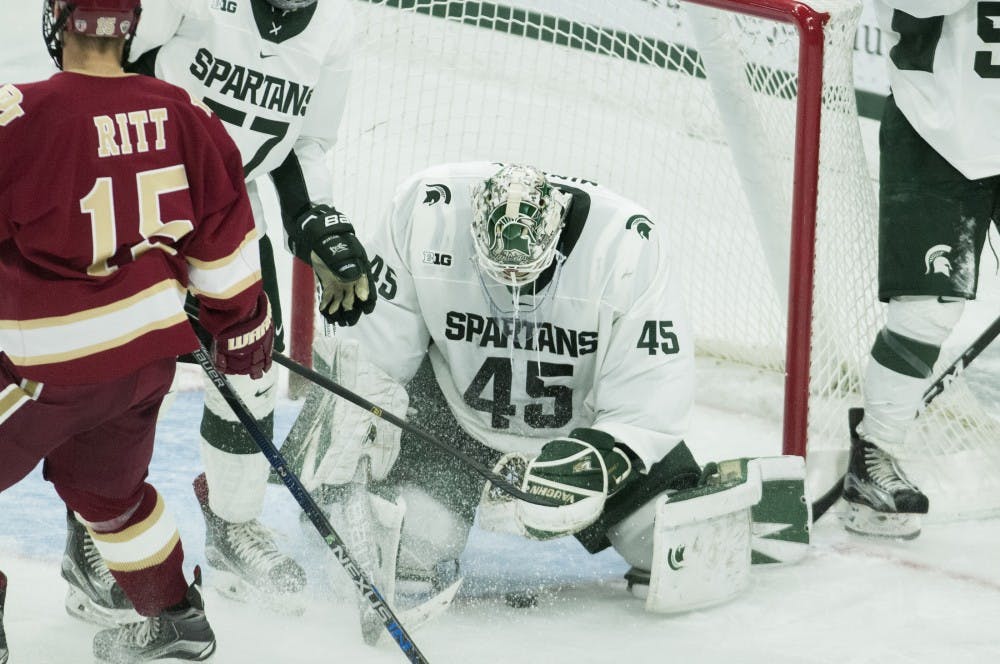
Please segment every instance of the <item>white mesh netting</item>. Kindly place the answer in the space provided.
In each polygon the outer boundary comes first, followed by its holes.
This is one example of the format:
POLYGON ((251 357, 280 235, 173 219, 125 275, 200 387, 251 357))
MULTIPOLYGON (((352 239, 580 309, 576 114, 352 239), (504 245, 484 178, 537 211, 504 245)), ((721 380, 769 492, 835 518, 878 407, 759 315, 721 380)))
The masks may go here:
MULTIPOLYGON (((346 113, 332 157, 337 204, 362 224, 384 213, 397 184, 412 173, 436 163, 472 160, 516 161, 598 181, 652 209, 658 229, 672 236, 678 271, 683 274, 700 357, 699 400, 781 418, 795 146, 799 40, 793 26, 669 0, 540 0, 503 5, 445 0, 354 2, 361 40, 346 113)), ((848 406, 860 405, 860 376, 883 313, 875 298, 875 186, 865 162, 855 107, 851 52, 860 5, 853 0, 825 0, 812 6, 831 15, 826 31, 809 409, 809 447, 812 490, 820 493, 845 466, 848 406)), ((964 386, 949 390, 921 418, 910 448, 916 458, 908 468, 931 497, 935 512, 946 516, 996 509, 1000 504, 998 429, 964 386), (992 485, 968 486, 970 473, 992 485)))

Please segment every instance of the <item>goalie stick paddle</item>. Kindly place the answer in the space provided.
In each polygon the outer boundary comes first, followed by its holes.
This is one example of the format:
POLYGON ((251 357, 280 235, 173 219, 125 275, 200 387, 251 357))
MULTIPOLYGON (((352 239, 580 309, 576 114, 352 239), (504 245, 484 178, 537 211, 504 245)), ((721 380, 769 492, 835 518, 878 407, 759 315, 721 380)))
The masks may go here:
POLYGON ((542 497, 533 495, 523 491, 473 458, 431 434, 395 415, 386 411, 327 377, 296 362, 282 353, 275 351, 272 355, 273 360, 280 365, 341 397, 419 438, 436 446, 456 458, 492 484, 512 497, 531 503, 544 506, 551 506, 552 502, 542 497))
MULTIPOLYGON (((979 335, 966 350, 943 371, 925 391, 922 398, 921 411, 925 408, 946 389, 955 378, 987 347, 1000 335, 1000 316, 979 335)), ((841 497, 846 473, 844 473, 832 487, 812 504, 813 523, 823 516, 841 497)))
POLYGON ((192 354, 226 401, 317 530, 338 561, 345 569, 372 612, 378 616, 392 638, 410 662, 417 664, 429 664, 423 655, 375 586, 349 553, 343 539, 338 535, 297 476, 289 469, 285 460, 273 443, 261 430, 245 404, 236 393, 228 379, 216 369, 204 344, 199 341, 199 348, 192 354))

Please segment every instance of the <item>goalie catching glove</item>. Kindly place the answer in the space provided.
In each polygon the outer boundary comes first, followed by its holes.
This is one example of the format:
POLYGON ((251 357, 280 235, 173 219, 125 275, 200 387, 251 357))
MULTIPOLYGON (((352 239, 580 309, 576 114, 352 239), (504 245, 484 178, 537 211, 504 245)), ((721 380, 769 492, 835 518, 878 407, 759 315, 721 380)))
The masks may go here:
POLYGON ((274 331, 269 300, 265 294, 261 292, 253 315, 245 321, 214 337, 211 350, 212 359, 215 366, 220 372, 227 374, 249 375, 252 379, 259 379, 271 368, 274 331))
POLYGON ((528 463, 522 483, 522 490, 532 495, 547 499, 553 504, 548 507, 517 500, 518 518, 530 536, 543 539, 576 533, 594 522, 602 513, 607 498, 636 478, 630 455, 621 447, 616 445, 613 437, 605 432, 590 428, 576 428, 566 437, 553 440, 543 446, 538 456, 528 463))
POLYGON ((363 313, 367 314, 373 311, 377 297, 370 274, 370 265, 367 255, 347 217, 329 205, 321 204, 312 207, 297 219, 293 228, 289 229, 289 247, 294 255, 312 266, 320 285, 321 292, 319 310, 328 323, 343 326, 355 325, 363 313))

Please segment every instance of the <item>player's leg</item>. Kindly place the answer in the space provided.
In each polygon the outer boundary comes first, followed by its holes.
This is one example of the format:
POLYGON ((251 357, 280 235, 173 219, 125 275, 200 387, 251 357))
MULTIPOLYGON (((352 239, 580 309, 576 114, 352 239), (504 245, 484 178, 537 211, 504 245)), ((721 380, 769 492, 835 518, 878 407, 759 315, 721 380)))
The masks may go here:
POLYGON ((182 572, 183 550, 176 524, 155 488, 144 482, 152 452, 157 413, 174 375, 173 359, 157 361, 126 378, 100 387, 87 386, 92 394, 91 409, 104 415, 95 426, 81 424, 79 433, 46 456, 43 473, 88 532, 109 571, 144 621, 99 632, 93 641, 96 661, 150 661, 156 658, 174 657, 195 661, 206 658, 215 650, 215 639, 204 612, 197 581, 189 587, 182 572))
MULTIPOLYGON (((443 453, 437 447, 403 431, 400 454, 386 481, 376 488, 384 497, 404 500, 406 507, 397 559, 397 593, 420 597, 447 588, 460 576, 458 560, 465 547, 483 487, 482 479, 456 464, 451 456, 443 453)), ((420 429, 434 432, 437 437, 490 467, 500 455, 469 438, 455 420, 434 377, 430 362, 425 360, 407 388, 410 396, 409 420, 420 429)))
POLYGON ((890 98, 887 102, 881 128, 879 267, 879 297, 888 303, 888 320, 873 342, 864 385, 864 409, 850 412, 851 454, 843 492, 849 507, 846 528, 859 533, 911 538, 920 533, 920 516, 929 510, 929 499, 906 477, 896 458, 904 450, 904 439, 919 408, 942 345, 962 315, 965 300, 975 298, 980 255, 995 205, 998 178, 968 181, 917 134, 890 98))
MULTIPOLYGON (((77 388, 38 384, 20 379, 6 362, 0 361, 0 447, 5 461, 0 466, 0 490, 7 488, 29 473, 45 456, 71 438, 81 428, 87 429, 95 427, 105 412, 104 404, 93 405, 91 393, 77 388)), ((68 583, 66 606, 68 613, 105 626, 139 619, 130 602, 109 572, 85 529, 69 510, 66 551, 62 564, 62 574, 68 583)))
POLYGON ((5 355, 0 351, 0 454, 4 460, 0 467, 0 493, 17 483, 31 472, 50 450, 62 443, 72 433, 66 421, 47 418, 49 407, 38 400, 46 389, 45 385, 23 379, 17 373, 5 355))
MULTIPOLYGON (((210 581, 221 592, 237 599, 261 601, 276 609, 294 613, 301 611, 306 578, 300 565, 280 550, 271 531, 260 523, 269 470, 269 463, 212 382, 205 377, 205 402, 201 426, 201 450, 205 473, 195 480, 195 489, 206 523, 206 558, 214 573, 210 581)), ((230 384, 250 410, 264 434, 272 437, 277 393, 277 364, 260 379, 254 380, 244 376, 229 376, 230 384)), ((275 351, 283 350, 283 326, 271 243, 265 236, 260 242, 263 283, 271 303, 276 334, 275 351)))
MULTIPOLYGON (((0 469, 0 492, 14 485, 30 473, 49 451, 67 439, 71 432, 66 419, 49 417, 51 409, 47 404, 37 402, 46 386, 24 380, 16 373, 4 354, 0 351, 0 455, 3 459, 0 469)), ((7 577, 0 571, 0 664, 5 664, 10 656, 3 624, 7 577)))
POLYGON ((0 664, 6 664, 9 657, 9 651, 3 623, 5 602, 7 585, 7 576, 0 570, 0 664))

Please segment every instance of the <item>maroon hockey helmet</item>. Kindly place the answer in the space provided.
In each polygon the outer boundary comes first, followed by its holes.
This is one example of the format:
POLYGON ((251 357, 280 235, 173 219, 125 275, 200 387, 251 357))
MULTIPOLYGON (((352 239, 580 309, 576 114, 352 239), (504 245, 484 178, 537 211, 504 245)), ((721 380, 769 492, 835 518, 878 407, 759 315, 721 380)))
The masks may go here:
POLYGON ((58 67, 62 69, 62 33, 66 32, 95 37, 125 39, 125 52, 123 56, 123 64, 127 56, 128 48, 135 33, 141 11, 141 0, 45 0, 43 14, 43 35, 49 52, 58 67))

